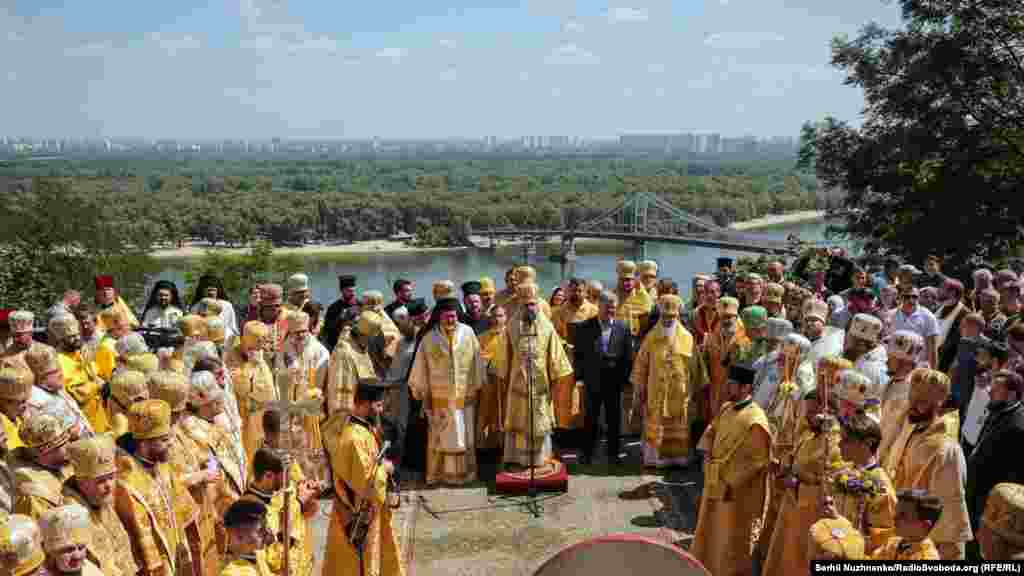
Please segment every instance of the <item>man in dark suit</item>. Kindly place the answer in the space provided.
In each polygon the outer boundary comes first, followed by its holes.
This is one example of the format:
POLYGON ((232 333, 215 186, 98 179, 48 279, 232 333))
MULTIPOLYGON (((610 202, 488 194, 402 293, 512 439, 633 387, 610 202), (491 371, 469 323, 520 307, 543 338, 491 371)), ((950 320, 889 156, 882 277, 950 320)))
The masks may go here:
POLYGON ((994 375, 990 390, 989 413, 977 442, 968 459, 968 467, 966 497, 972 528, 976 534, 989 492, 997 484, 1005 482, 1024 484, 1024 465, 1020 458, 1011 456, 1018 453, 1024 442, 1024 406, 1021 402, 1021 397, 1024 392, 1024 379, 1016 372, 1005 370, 994 375))
POLYGON ((622 390, 631 372, 634 341, 628 325, 614 317, 618 302, 616 294, 610 291, 605 291, 600 294, 598 316, 575 325, 574 365, 577 371, 577 380, 583 382, 585 393, 585 435, 581 463, 588 464, 591 460, 594 447, 598 440, 598 418, 603 405, 608 435, 608 464, 619 464, 620 435, 622 390))

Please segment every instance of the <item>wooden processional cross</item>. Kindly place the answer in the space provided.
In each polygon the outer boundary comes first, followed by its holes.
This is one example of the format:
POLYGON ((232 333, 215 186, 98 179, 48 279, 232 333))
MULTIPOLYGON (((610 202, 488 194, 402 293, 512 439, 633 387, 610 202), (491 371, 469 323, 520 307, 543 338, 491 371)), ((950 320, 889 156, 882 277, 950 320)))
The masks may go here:
POLYGON ((268 403, 267 408, 279 411, 282 417, 282 428, 285 432, 283 451, 289 456, 289 463, 285 466, 283 516, 280 523, 283 534, 283 576, 290 576, 290 566, 291 528, 290 521, 292 495, 291 464, 300 450, 305 451, 305 448, 296 448, 293 444, 292 416, 320 416, 322 407, 322 399, 301 399, 293 398, 293 389, 297 393, 307 391, 309 374, 307 370, 303 370, 301 365, 293 365, 281 371, 277 376, 278 400, 268 403), (292 386, 293 379, 296 380, 296 386, 292 386))

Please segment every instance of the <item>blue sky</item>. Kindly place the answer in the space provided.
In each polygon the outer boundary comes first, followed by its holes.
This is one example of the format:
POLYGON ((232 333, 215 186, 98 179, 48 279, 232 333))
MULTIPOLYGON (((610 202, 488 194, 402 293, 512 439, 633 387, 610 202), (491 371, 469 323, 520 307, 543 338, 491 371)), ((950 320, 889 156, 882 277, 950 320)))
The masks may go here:
POLYGON ((189 0, 171 2, 0 0, 0 90, 5 94, 0 131, 8 135, 257 138, 462 137, 544 135, 607 137, 634 131, 716 131, 729 135, 796 135, 802 121, 830 115, 856 122, 864 102, 858 90, 842 85, 843 74, 829 66, 829 39, 839 33, 855 34, 869 20, 891 27, 899 26, 898 7, 880 0, 625 0, 613 2, 557 0, 428 2, 408 0, 357 3, 307 0, 228 0, 206 3, 189 0))

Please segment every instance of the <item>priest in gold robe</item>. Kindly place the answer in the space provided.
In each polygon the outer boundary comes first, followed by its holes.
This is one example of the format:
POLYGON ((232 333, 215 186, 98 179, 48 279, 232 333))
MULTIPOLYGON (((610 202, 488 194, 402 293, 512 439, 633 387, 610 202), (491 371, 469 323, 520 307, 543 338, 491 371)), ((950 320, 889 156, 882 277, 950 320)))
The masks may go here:
POLYGON ((958 438, 957 419, 945 417, 943 409, 949 395, 950 383, 948 376, 933 369, 917 368, 910 375, 911 386, 909 407, 900 418, 899 433, 883 439, 879 457, 897 490, 921 489, 943 500, 943 512, 930 535, 936 545, 943 560, 963 560, 965 553, 965 543, 973 538, 965 498, 966 463, 958 438))
POLYGON ((132 543, 114 507, 114 491, 117 479, 116 450, 114 439, 106 435, 101 435, 79 440, 68 446, 69 461, 75 473, 64 484, 62 493, 66 503, 78 504, 89 510, 93 528, 91 541, 88 546, 90 555, 100 560, 99 566, 106 576, 135 576, 138 572, 138 567, 132 554, 132 543))
MULTIPOLYGON (((772 439, 767 417, 759 405, 751 401, 755 373, 752 369, 736 366, 731 369, 728 382, 728 401, 705 432, 698 446, 705 451, 704 485, 695 535, 690 551, 710 573, 719 576, 748 575, 754 573, 750 546, 757 538, 762 525, 767 502, 769 477, 768 470, 771 459, 772 439)), ((779 572, 763 572, 767 574, 783 574, 779 572)))
POLYGON ((705 382, 705 369, 694 347, 693 335, 678 321, 683 302, 678 296, 669 294, 659 298, 660 322, 645 337, 634 360, 631 377, 634 393, 632 405, 634 418, 642 412, 644 425, 643 444, 643 461, 646 466, 662 466, 681 465, 686 462, 690 447, 688 410, 694 390, 700 390, 705 382))
POLYGON ((708 421, 718 415, 721 405, 725 400, 725 390, 729 367, 734 359, 742 355, 744 350, 750 347, 750 341, 738 316, 740 302, 735 298, 726 296, 719 299, 717 312, 718 324, 717 329, 705 337, 704 346, 705 361, 709 376, 709 386, 705 396, 702 416, 708 421))
POLYGON ((402 576, 404 572, 398 542, 392 524, 392 511, 388 491, 389 479, 394 470, 392 463, 386 459, 378 463, 377 458, 380 451, 380 432, 374 422, 379 420, 383 411, 385 388, 372 381, 364 381, 357 387, 351 416, 339 435, 325 435, 325 442, 332 469, 335 495, 327 537, 326 555, 322 571, 323 576, 341 575, 368 576, 402 576), (361 554, 346 537, 345 525, 351 522, 357 511, 369 507, 367 536, 361 554))
POLYGON ((637 270, 640 286, 646 292, 652 301, 657 301, 660 295, 658 291, 658 265, 656 261, 650 260, 646 260, 637 263, 637 270))
POLYGON ((162 400, 151 399, 132 405, 129 412, 130 431, 118 439, 118 479, 115 491, 115 508, 132 542, 132 552, 141 573, 156 576, 198 576, 202 567, 193 564, 185 536, 195 522, 199 509, 181 480, 174 475, 169 464, 172 428, 170 406, 162 400))
POLYGON ((73 315, 63 315, 51 319, 49 325, 49 336, 54 346, 58 351, 58 360, 64 380, 64 387, 67 392, 77 403, 95 433, 103 433, 109 429, 109 423, 101 392, 105 383, 98 374, 96 364, 83 356, 81 350, 82 346, 78 321, 73 315))
POLYGON ((24 367, 5 367, 0 370, 0 421, 6 441, 5 451, 9 452, 23 445, 18 432, 18 428, 23 420, 28 415, 29 405, 34 380, 32 372, 24 367))
POLYGON ((503 306, 493 306, 488 316, 490 324, 488 330, 478 336, 481 359, 486 371, 486 379, 479 396, 477 419, 477 447, 481 450, 494 450, 501 445, 507 388, 507 382, 503 378, 507 375, 498 373, 499 355, 505 353, 507 348, 507 316, 503 306))
POLYGON ((330 356, 325 395, 328 418, 337 416, 342 419, 352 408, 354 396, 359 380, 376 378, 376 371, 369 352, 371 341, 381 335, 380 323, 371 315, 364 315, 356 308, 351 308, 342 313, 339 321, 342 325, 337 343, 330 356))
POLYGON ((128 409, 132 404, 149 398, 149 389, 147 383, 147 378, 143 373, 131 370, 119 370, 112 379, 110 383, 110 395, 107 404, 110 421, 110 433, 115 439, 128 431, 128 409))
MULTIPOLYGON (((95 288, 96 292, 95 297, 96 305, 100 312, 110 308, 114 308, 124 315, 132 329, 139 327, 139 322, 130 308, 124 301, 114 286, 113 276, 102 275, 95 277, 95 288)), ((109 330, 111 326, 101 323, 97 326, 104 332, 109 330)))
POLYGON ((88 510, 77 504, 69 504, 47 511, 39 520, 43 549, 46 555, 45 573, 57 575, 76 576, 109 576, 110 572, 100 569, 101 560, 93 555, 89 549, 94 530, 88 510), (84 556, 79 552, 84 548, 84 556))
MULTIPOLYGON (((654 307, 655 301, 640 284, 637 278, 637 266, 635 262, 623 260, 618 262, 616 269, 618 278, 616 293, 618 300, 618 307, 615 314, 615 318, 626 323, 633 335, 634 341, 639 342, 641 337, 647 332, 654 307)), ((637 433, 641 431, 642 422, 640 418, 629 421, 626 410, 621 416, 621 430, 625 433, 637 433)), ((624 385, 621 406, 630 406, 634 394, 631 382, 627 381, 624 385)))
POLYGON ((523 311, 518 318, 510 319, 505 353, 501 355, 498 370, 499 375, 504 374, 509 387, 506 399, 504 454, 505 463, 528 467, 542 467, 552 456, 551 432, 554 426, 551 392, 553 384, 572 374, 572 367, 566 355, 564 346, 551 323, 539 310, 539 293, 535 285, 531 284, 531 288, 520 293, 523 311))
POLYGON ((218 484, 226 481, 218 466, 208 466, 209 450, 195 443, 185 432, 180 422, 188 415, 186 410, 191 388, 182 374, 170 371, 159 371, 148 378, 152 397, 167 402, 171 409, 171 445, 169 463, 174 476, 181 481, 195 501, 199 512, 197 516, 194 530, 190 530, 187 538, 193 563, 198 565, 202 574, 215 573, 220 566, 221 558, 217 544, 218 540, 217 515, 215 505, 218 484))
POLYGON ((414 399, 423 401, 428 420, 428 435, 426 481, 428 485, 440 482, 458 485, 473 481, 476 476, 475 431, 476 401, 477 394, 483 386, 486 373, 481 357, 479 341, 470 327, 458 322, 458 301, 452 298, 438 301, 439 324, 424 336, 415 355, 409 377, 409 389, 414 399))
MULTIPOLYGON (((586 283, 582 278, 571 278, 568 285, 566 302, 555 312, 552 321, 556 331, 566 344, 568 358, 573 362, 574 332, 571 327, 595 317, 599 312, 596 304, 587 300, 586 283)), ((557 383, 554 392, 554 409, 557 427, 564 429, 577 429, 584 425, 585 400, 580 396, 585 396, 582 383, 583 378, 578 371, 574 369, 575 377, 563 379, 557 383)))
POLYGON ((230 372, 232 385, 236 398, 241 422, 242 440, 246 457, 249 458, 261 444, 262 436, 262 415, 267 403, 278 399, 276 386, 269 366, 264 358, 264 351, 270 336, 270 331, 261 321, 250 321, 245 324, 238 346, 225 353, 224 365, 230 372))
MULTIPOLYGON (((259 501, 268 507, 267 526, 275 541, 263 550, 269 568, 276 574, 284 574, 284 510, 285 498, 290 499, 289 508, 289 576, 311 576, 313 567, 313 555, 304 517, 305 509, 315 514, 318 508, 305 486, 302 473, 294 463, 288 463, 279 451, 264 447, 257 451, 253 458, 253 468, 252 481, 243 498, 259 501), (289 471, 291 483, 290 488, 286 490, 285 481, 286 465, 293 468, 289 471), (304 506, 298 495, 297 488, 301 490, 308 505, 304 506)), ((273 410, 264 414, 275 414, 273 410)))
POLYGON ((762 574, 806 574, 809 570, 807 535, 812 524, 820 518, 819 509, 827 483, 831 481, 829 475, 840 467, 842 460, 840 450, 841 433, 835 418, 825 413, 823 403, 819 402, 819 390, 812 390, 805 395, 803 409, 806 425, 791 455, 777 466, 776 474, 781 477, 782 491, 776 495, 781 499, 767 554, 762 566, 762 574))
POLYGON ((14 479, 15 493, 13 513, 29 516, 37 520, 44 512, 63 504, 62 485, 72 473, 67 461, 66 446, 71 436, 70 424, 66 421, 49 414, 37 413, 22 422, 19 432, 24 444, 8 456, 8 463, 14 479))

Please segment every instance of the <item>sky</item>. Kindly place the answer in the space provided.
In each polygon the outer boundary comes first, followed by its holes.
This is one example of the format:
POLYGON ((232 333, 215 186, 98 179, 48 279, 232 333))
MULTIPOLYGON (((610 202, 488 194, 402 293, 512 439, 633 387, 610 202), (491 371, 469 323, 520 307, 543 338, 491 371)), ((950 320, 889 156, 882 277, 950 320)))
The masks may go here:
POLYGON ((829 39, 838 34, 853 35, 871 20, 890 28, 900 26, 898 6, 882 0, 623 0, 619 3, 587 0, 528 0, 518 3, 495 0, 376 0, 372 2, 341 2, 330 0, 176 0, 172 2, 23 0, 0 0, 0 135, 48 137, 255 138, 461 138, 567 135, 589 138, 614 137, 622 133, 714 131, 727 135, 796 135, 802 122, 831 115, 857 124, 864 103, 859 89, 843 85, 844 74, 830 66, 829 39))

